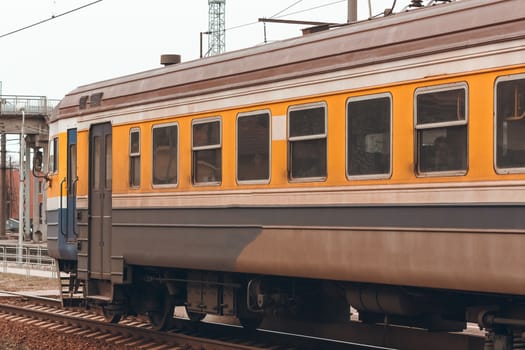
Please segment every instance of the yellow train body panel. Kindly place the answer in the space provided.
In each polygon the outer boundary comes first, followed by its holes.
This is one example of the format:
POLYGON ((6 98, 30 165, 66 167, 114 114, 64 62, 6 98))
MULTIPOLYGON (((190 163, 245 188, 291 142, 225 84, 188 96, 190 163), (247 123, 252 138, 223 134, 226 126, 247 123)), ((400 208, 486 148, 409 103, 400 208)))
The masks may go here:
MULTIPOLYGON (((521 180, 525 178, 524 174, 497 174, 494 168, 494 131, 493 113, 494 109, 493 86, 497 77, 525 73, 524 66, 511 69, 475 72, 451 77, 439 77, 385 87, 326 95, 226 110, 215 110, 205 114, 164 117, 160 120, 131 123, 113 126, 113 143, 119 150, 113 154, 113 190, 114 194, 161 192, 214 191, 244 189, 267 189, 317 187, 385 185, 472 182, 480 181, 521 180), (273 119, 286 115, 287 107, 306 104, 314 102, 325 102, 328 110, 327 135, 328 173, 326 180, 317 182, 289 182, 287 171, 287 139, 271 141, 271 176, 268 184, 239 184, 236 180, 236 144, 235 120, 238 114, 251 111, 268 110, 273 119), (468 86, 469 97, 468 142, 468 170, 464 176, 418 176, 414 162, 414 134, 413 95, 416 88, 447 84, 465 82, 468 86), (345 174, 346 135, 345 106, 348 98, 380 94, 392 94, 392 152, 393 156, 391 177, 383 179, 348 179, 345 174), (223 181, 218 186, 194 186, 191 181, 191 141, 190 130, 192 121, 219 115, 222 122, 223 181), (174 187, 161 188, 152 186, 151 132, 154 125, 177 123, 180 129, 179 183, 174 187), (131 188, 129 181, 129 132, 136 127, 141 130, 141 184, 139 188, 131 188)), ((79 175, 78 196, 87 196, 88 130, 83 130, 78 133, 78 171, 79 175)), ((65 173, 66 153, 60 153, 58 174, 53 176, 53 184, 49 196, 59 196, 60 174, 65 173)), ((60 133, 59 138, 59 148, 67 147, 65 133, 60 133)))

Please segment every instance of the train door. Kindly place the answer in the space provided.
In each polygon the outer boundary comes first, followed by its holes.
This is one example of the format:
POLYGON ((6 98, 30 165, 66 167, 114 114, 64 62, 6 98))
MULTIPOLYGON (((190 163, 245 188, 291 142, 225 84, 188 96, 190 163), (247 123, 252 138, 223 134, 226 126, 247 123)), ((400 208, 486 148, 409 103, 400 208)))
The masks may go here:
POLYGON ((67 140, 68 145, 67 152, 67 193, 67 204, 66 223, 65 223, 67 235, 67 242, 76 242, 77 235, 76 210, 76 205, 77 183, 78 179, 77 174, 77 129, 68 129, 67 140))
POLYGON ((112 131, 110 122, 91 126, 90 132, 89 177, 89 252, 90 256, 89 265, 89 270, 92 278, 106 279, 110 279, 110 263, 112 216, 112 131))

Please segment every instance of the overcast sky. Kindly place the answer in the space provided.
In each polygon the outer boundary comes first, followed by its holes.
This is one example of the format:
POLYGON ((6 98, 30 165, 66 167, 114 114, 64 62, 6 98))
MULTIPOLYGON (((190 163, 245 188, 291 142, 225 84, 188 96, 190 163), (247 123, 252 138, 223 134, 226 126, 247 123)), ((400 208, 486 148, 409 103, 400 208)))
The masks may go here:
MULTIPOLYGON (((208 30, 208 0, 103 0, 65 15, 61 14, 91 3, 96 0, 3 0, 0 15, 0 77, 2 95, 32 95, 60 99, 68 92, 80 85, 159 67, 161 54, 174 53, 181 54, 183 62, 199 58, 199 33, 208 30), (13 34, 5 34, 53 17, 54 19, 13 34)), ((277 14, 277 18, 345 23, 347 14, 347 0, 263 0, 226 0, 226 50, 231 51, 265 43, 263 23, 256 23, 259 17, 269 18, 277 14)), ((266 27, 266 37, 269 42, 300 35, 302 26, 268 23, 266 27)), ((374 15, 391 6, 394 0, 371 0, 374 15)), ((368 0, 358 0, 359 18, 366 19, 369 13, 368 0)), ((411 1, 407 0, 397 0, 396 12, 402 9, 411 1)))

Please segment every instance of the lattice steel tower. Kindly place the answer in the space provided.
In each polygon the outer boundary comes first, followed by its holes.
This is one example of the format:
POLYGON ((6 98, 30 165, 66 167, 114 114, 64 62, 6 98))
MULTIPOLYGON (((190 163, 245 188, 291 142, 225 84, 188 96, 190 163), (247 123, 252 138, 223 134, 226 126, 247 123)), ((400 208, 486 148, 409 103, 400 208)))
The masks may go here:
POLYGON ((219 54, 225 52, 225 4, 226 0, 208 0, 209 6, 209 17, 208 32, 209 30, 208 51, 206 56, 210 56, 219 54))

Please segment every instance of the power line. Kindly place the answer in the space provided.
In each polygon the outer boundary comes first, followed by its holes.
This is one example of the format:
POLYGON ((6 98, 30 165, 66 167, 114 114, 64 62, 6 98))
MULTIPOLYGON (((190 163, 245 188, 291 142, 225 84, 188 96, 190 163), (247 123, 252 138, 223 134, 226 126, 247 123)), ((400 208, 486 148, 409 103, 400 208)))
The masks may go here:
POLYGON ((52 20, 77 11, 83 9, 87 7, 95 4, 102 1, 103 0, 97 0, 87 4, 68 11, 61 13, 57 15, 52 15, 51 17, 21 28, 15 30, 1 35, 0 34, 0 38, 2 38, 22 31, 36 26, 52 20))
POLYGON ((326 7, 337 4, 342 2, 346 2, 348 0, 337 0, 339 1, 335 1, 322 5, 298 11, 286 14, 275 18, 280 18, 284 17, 301 13, 310 11, 321 8, 326 7))
POLYGON ((227 31, 237 29, 248 26, 253 25, 259 23, 258 21, 254 21, 256 22, 247 23, 243 24, 228 28, 224 29, 227 31))
POLYGON ((290 5, 284 9, 280 11, 269 18, 273 18, 288 10, 289 9, 303 1, 304 0, 299 0, 294 3, 290 5))
MULTIPOLYGON (((310 11, 321 8, 331 6, 335 4, 336 4, 347 1, 348 0, 340 0, 336 1, 310 8, 291 13, 290 13, 277 17, 276 16, 288 9, 294 6, 299 2, 295 3, 284 10, 281 11, 275 15, 269 18, 281 18, 292 15, 310 11)), ((256 22, 247 23, 224 29, 227 31, 237 29, 256 24, 260 23, 260 21, 256 21, 256 22)))

